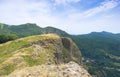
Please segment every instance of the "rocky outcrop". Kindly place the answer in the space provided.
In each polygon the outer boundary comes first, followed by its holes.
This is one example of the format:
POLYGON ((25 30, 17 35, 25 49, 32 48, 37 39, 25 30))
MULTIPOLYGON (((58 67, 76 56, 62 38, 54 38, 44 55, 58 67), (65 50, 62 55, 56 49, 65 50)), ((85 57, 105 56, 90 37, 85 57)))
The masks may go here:
POLYGON ((82 56, 80 50, 79 49, 75 44, 70 38, 67 38, 63 37, 62 40, 63 47, 64 47, 62 52, 64 55, 63 56, 65 64, 67 62, 74 61, 78 63, 79 64, 81 64, 81 60, 82 62, 81 57, 82 56), (67 51, 66 52, 66 50, 67 50, 67 51))
POLYGON ((78 63, 73 62, 69 62, 69 63, 57 65, 52 65, 54 64, 50 65, 43 65, 31 67, 25 68, 21 70, 17 70, 12 73, 8 76, 6 77, 91 77, 89 73, 82 67, 77 64, 78 63))
MULTIPOLYGON (((13 41, 3 44, 0 45, 0 56, 1 54, 0 58, 3 58, 1 59, 0 60, 0 76, 8 75, 8 76, 17 77, 49 77, 47 75, 49 74, 45 73, 46 75, 44 76, 41 75, 43 74, 37 74, 36 72, 40 73, 43 72, 41 71, 46 72, 44 68, 44 67, 48 69, 47 70, 51 72, 57 77, 57 72, 55 72, 56 70, 60 72, 61 77, 65 77, 64 76, 69 77, 65 75, 64 74, 70 75, 68 76, 70 77, 74 77, 74 74, 71 73, 74 71, 76 75, 76 77, 84 77, 82 76, 81 76, 83 70, 79 70, 83 68, 79 66, 81 63, 81 57, 82 59, 81 53, 77 46, 75 44, 70 38, 62 37, 62 38, 57 35, 53 34, 43 34, 45 35, 32 36, 24 38, 23 38, 13 41), (13 76, 13 74, 9 75, 9 74, 16 71, 16 70, 18 71, 16 75, 17 76, 13 76), (65 67, 67 69, 63 69, 59 70, 61 67, 65 67), (26 76, 29 74, 27 73, 33 74, 33 76, 26 76), (73 61, 77 63, 70 63, 68 62, 73 61), (33 69, 35 68, 39 68, 42 70, 37 69, 33 69), (25 73, 25 76, 21 76, 24 75, 25 73), (66 64, 67 63, 69 64, 66 64), (54 68, 51 68, 52 67, 54 68), (23 69, 24 68, 26 69, 23 69), (26 71, 28 72, 25 72, 26 71), (81 74, 80 73, 81 71, 81 74), (40 75, 42 76, 39 76, 40 75)), ((85 74, 88 74, 85 72, 84 70, 85 74)), ((89 74, 88 76, 85 77, 89 77, 89 74)), ((49 76, 52 77, 54 77, 54 76, 49 76)))

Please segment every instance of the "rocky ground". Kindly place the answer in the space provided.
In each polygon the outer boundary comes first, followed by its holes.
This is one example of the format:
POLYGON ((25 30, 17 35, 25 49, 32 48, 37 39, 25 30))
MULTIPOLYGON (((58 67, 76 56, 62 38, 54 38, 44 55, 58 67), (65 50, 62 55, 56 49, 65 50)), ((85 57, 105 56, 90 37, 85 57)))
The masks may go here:
POLYGON ((8 77, 91 77, 87 71, 82 67, 76 63, 74 62, 70 62, 66 64, 54 65, 43 65, 31 67, 28 67, 21 70, 17 70, 10 74, 11 75, 5 76, 8 77))

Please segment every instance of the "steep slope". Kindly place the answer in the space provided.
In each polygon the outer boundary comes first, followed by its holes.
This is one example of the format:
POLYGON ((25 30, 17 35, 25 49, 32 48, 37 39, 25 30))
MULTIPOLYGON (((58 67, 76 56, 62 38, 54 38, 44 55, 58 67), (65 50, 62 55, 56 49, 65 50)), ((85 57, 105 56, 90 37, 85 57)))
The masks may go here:
MULTIPOLYGON (((41 64, 49 65, 53 64, 54 65, 58 65, 70 62, 71 61, 73 61, 79 64, 81 64, 81 54, 78 48, 73 41, 69 38, 62 37, 62 38, 56 35, 52 34, 43 34, 45 35, 32 36, 24 38, 19 39, 2 44, 0 44, 0 76, 7 75, 11 73, 16 70, 22 70, 22 69, 27 67, 38 66, 40 68, 42 68, 37 65, 43 65, 41 64)), ((86 77, 89 77, 89 74, 87 72, 83 72, 88 76, 86 77)))
POLYGON ((89 72, 93 75, 97 76, 98 77, 120 77, 120 53, 119 55, 120 51, 120 38, 119 34, 114 34, 106 32, 92 32, 92 33, 84 35, 73 36, 72 39, 73 37, 73 39, 80 49, 84 58, 83 59, 84 62, 88 68, 89 72))
POLYGON ((51 27, 47 27, 43 28, 40 27, 35 24, 29 23, 18 25, 12 25, 2 24, 1 22, 0 27, 0 34, 15 34, 19 37, 23 37, 27 36, 36 35, 42 34, 53 33, 57 34, 61 36, 68 36, 68 34, 66 32, 56 28, 51 27))

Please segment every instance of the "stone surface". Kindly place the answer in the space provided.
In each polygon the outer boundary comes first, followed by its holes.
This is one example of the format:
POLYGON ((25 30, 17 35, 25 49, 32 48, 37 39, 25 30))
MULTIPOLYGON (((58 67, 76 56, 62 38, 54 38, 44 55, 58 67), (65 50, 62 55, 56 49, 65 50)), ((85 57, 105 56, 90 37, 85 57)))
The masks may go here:
POLYGON ((39 66, 29 67, 25 68, 21 70, 17 70, 12 73, 8 76, 5 77, 91 77, 89 73, 81 66, 74 62, 70 62, 65 64, 53 65, 54 64, 50 65, 44 65, 44 64, 40 66, 39 64, 39 66))

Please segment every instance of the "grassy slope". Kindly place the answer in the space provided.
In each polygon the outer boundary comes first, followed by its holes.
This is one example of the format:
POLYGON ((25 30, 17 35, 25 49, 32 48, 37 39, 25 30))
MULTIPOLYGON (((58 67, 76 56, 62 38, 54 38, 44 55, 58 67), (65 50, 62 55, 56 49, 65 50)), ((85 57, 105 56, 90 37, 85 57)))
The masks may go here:
POLYGON ((76 45, 72 42, 72 40, 68 38, 63 38, 65 39, 67 40, 67 43, 69 42, 69 44, 66 44, 63 45, 63 39, 56 35, 52 34, 46 34, 48 35, 44 35, 32 36, 28 37, 19 39, 2 44, 0 44, 0 75, 7 75, 14 71, 16 69, 23 69, 21 68, 32 66, 44 64, 57 64, 65 62, 74 61, 80 63, 81 59, 81 54, 79 50, 76 45), (68 45, 71 47, 69 48, 66 48, 66 45, 68 45), (72 50, 71 48, 72 47, 72 50), (68 53, 70 54, 67 54, 68 53))

